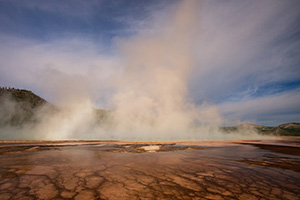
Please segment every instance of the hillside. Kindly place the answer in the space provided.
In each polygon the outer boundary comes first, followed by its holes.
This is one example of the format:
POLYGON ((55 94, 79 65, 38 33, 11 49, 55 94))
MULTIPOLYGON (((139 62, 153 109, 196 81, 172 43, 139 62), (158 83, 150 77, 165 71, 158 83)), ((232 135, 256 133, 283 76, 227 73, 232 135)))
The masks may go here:
MULTIPOLYGON (((42 114, 46 112, 48 114, 52 114, 59 111, 60 109, 39 96, 28 90, 21 89, 9 88, 0 87, 0 127, 6 126, 8 125, 16 127, 21 127, 25 124, 30 123, 35 123, 39 121, 37 114, 42 114)), ((97 118, 96 122, 99 124, 104 122, 108 120, 109 112, 105 110, 99 109, 94 109, 97 118)))
POLYGON ((48 102, 47 101, 28 90, 11 88, 6 88, 0 87, 0 102, 2 99, 2 104, 5 96, 7 98, 11 98, 11 100, 13 100, 19 103, 25 103, 32 108, 35 108, 44 104, 48 102))
POLYGON ((288 123, 282 124, 278 126, 274 127, 255 127, 260 133, 267 134, 271 134, 287 136, 300 136, 300 123, 292 122, 293 123, 288 123))
POLYGON ((37 120, 35 116, 35 112, 43 106, 46 105, 53 106, 47 102, 47 101, 30 91, 26 90, 11 88, 6 88, 0 87, 0 110, 1 108, 0 117, 0 126, 10 125, 15 126, 21 126, 25 123, 30 122, 34 122, 37 120))
POLYGON ((278 126, 273 127, 267 126, 262 126, 251 124, 241 124, 237 126, 226 127, 222 127, 221 129, 226 132, 230 133, 231 132, 235 132, 243 128, 249 128, 255 130, 260 134, 267 135, 289 136, 300 136, 300 123, 292 122, 290 123, 288 123, 282 124, 278 126))

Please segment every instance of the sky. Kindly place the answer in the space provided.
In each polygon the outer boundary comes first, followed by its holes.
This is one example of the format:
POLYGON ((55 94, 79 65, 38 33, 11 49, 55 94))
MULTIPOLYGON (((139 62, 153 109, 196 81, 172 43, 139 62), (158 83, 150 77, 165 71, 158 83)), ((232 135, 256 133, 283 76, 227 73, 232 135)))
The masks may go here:
MULTIPOLYGON (((30 90, 54 104, 63 105, 83 96, 88 96, 96 108, 115 109, 110 103, 120 89, 120 82, 131 66, 135 81, 139 70, 147 70, 151 73, 163 73, 158 66, 163 62, 171 63, 179 57, 188 53, 188 60, 181 63, 191 65, 187 71, 177 67, 175 72, 184 73, 183 80, 186 87, 185 101, 201 106, 205 104, 214 105, 223 117, 223 125, 232 125, 244 122, 273 126, 288 122, 300 122, 300 2, 296 0, 289 0, 203 1, 194 1, 195 16, 181 23, 183 27, 172 28, 175 12, 182 12, 178 7, 185 1, 169 0, 57 0, 29 0, 25 1, 9 0, 0 0, 0 85, 30 90), (131 59, 136 55, 142 57, 143 61, 131 59), (143 66, 134 68, 136 62, 143 66), (146 56, 139 52, 144 49, 146 56), (186 43, 192 43, 187 47, 186 43)), ((147 77, 139 84, 146 84, 151 81, 151 77, 147 77)), ((166 79, 161 85, 168 84, 171 79, 166 79)), ((170 72, 178 64, 170 65, 170 72)), ((126 80, 124 84, 133 85, 126 80)), ((146 74, 140 73, 143 78, 146 74)))

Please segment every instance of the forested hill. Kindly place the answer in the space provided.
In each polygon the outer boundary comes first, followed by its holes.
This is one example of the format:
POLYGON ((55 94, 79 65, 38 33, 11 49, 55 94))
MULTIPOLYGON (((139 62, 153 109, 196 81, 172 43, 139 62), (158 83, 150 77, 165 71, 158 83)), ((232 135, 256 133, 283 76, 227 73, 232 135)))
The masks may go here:
MULTIPOLYGON (((0 87, 0 128, 7 126, 21 127, 27 124, 38 123, 41 119, 37 116, 50 116, 53 114, 57 114, 62 109, 48 102, 44 99, 39 96, 28 90, 11 88, 4 87, 0 87)), ((99 124, 103 123, 108 117, 110 112, 105 110, 99 109, 94 109, 96 118, 97 118, 96 122, 99 124)))
POLYGON ((32 108, 34 108, 42 105, 46 103, 47 103, 47 101, 32 92, 28 90, 11 88, 0 87, 0 102, 3 103, 4 99, 8 99, 7 98, 14 101, 18 103, 25 103, 31 107, 32 108))
POLYGON ((35 112, 43 106, 48 104, 49 106, 55 108, 45 100, 32 92, 28 90, 18 89, 12 88, 0 87, 0 126, 4 126, 8 125, 15 126, 21 126, 28 122, 34 122, 37 120, 35 116, 35 112))
POLYGON ((274 127, 270 126, 262 126, 251 124, 241 124, 237 126, 227 127, 222 127, 223 130, 230 133, 230 132, 234 132, 239 130, 242 128, 250 128, 257 131, 259 133, 265 135, 269 135, 288 136, 300 136, 300 123, 294 122, 290 122, 292 123, 285 123, 274 127))

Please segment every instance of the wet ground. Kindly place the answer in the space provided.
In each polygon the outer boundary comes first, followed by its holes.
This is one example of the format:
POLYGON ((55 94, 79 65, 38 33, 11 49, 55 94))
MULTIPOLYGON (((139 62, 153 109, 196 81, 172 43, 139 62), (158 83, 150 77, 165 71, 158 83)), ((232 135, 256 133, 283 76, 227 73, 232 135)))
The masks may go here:
POLYGON ((12 142, 4 141, 0 144, 0 200, 15 199, 21 200, 38 199, 122 199, 267 199, 300 199, 300 153, 299 138, 267 141, 233 141, 158 143, 110 142, 95 141, 91 142, 28 142, 16 141, 12 142))

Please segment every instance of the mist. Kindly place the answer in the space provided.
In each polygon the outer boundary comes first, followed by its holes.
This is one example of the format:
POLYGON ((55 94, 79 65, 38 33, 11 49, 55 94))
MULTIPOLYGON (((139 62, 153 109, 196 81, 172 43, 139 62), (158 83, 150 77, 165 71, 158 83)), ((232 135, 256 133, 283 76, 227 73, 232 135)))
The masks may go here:
MULTIPOLYGON (((60 140, 67 139, 106 139, 129 140, 157 140, 161 141, 180 140, 190 140, 237 139, 258 138, 262 137, 249 127, 242 128, 237 132, 229 134, 219 130, 224 121, 217 105, 204 101, 200 104, 195 104, 190 97, 189 80, 193 73, 198 58, 195 52, 197 41, 201 35, 201 26, 198 21, 202 3, 198 1, 182 1, 177 6, 171 7, 172 11, 164 17, 165 21, 156 23, 157 17, 151 23, 157 27, 151 31, 142 31, 133 37, 115 39, 120 59, 117 63, 122 65, 122 70, 115 74, 111 74, 105 80, 111 80, 103 88, 108 85, 113 88, 112 92, 105 97, 110 111, 99 122, 93 99, 94 90, 88 76, 72 76, 56 71, 44 71, 42 77, 51 82, 55 79, 54 84, 45 84, 41 87, 52 91, 56 98, 56 105, 60 108, 54 111, 45 106, 35 111, 37 123, 31 123, 20 128, 6 127, 5 131, 10 138, 35 139, 60 140)), ((12 110, 18 109, 12 105, 12 110)))
MULTIPOLYGON (((222 124, 223 120, 217 106, 204 101, 201 105, 195 105, 189 97, 188 84, 189 79, 195 65, 195 44, 200 34, 199 24, 198 24, 200 5, 199 1, 183 1, 178 7, 174 9, 168 21, 160 25, 162 27, 153 33, 141 34, 129 40, 120 42, 121 53, 124 57, 125 71, 121 79, 118 83, 116 94, 112 96, 112 101, 115 111, 113 117, 116 123, 113 133, 116 138, 123 137, 131 137, 139 139, 160 139, 164 140, 197 139, 217 139, 229 137, 237 137, 232 135, 225 135, 218 129, 222 124)), ((252 134, 256 135, 254 131, 248 130, 252 134)))

